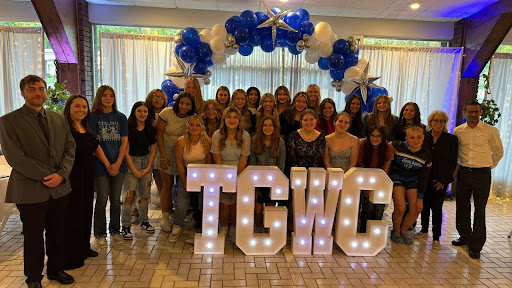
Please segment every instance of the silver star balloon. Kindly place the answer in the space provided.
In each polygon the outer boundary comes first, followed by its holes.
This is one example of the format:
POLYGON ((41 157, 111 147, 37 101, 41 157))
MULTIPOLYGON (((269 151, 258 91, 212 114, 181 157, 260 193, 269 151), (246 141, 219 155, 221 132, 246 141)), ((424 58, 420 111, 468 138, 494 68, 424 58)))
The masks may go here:
POLYGON ((272 36, 274 48, 276 44, 276 40, 277 28, 281 28, 289 31, 298 32, 287 24, 283 21, 281 20, 292 10, 286 10, 282 11, 277 14, 274 13, 268 6, 264 1, 262 1, 265 8, 268 16, 269 16, 269 19, 257 26, 257 28, 272 27, 272 36))
POLYGON ((174 50, 174 55, 180 71, 176 72, 166 73, 164 75, 172 77, 183 78, 185 79, 185 83, 188 79, 188 78, 193 77, 198 79, 209 78, 208 73, 204 74, 199 74, 193 73, 193 70, 197 62, 197 60, 187 66, 186 65, 177 54, 174 50))
POLYGON ((361 76, 361 78, 357 79, 352 79, 352 80, 357 86, 348 94, 350 95, 360 89, 361 90, 361 94, 364 102, 366 105, 367 97, 367 88, 376 88, 381 87, 373 83, 375 81, 379 79, 381 77, 368 77, 369 63, 368 63, 365 68, 361 76))

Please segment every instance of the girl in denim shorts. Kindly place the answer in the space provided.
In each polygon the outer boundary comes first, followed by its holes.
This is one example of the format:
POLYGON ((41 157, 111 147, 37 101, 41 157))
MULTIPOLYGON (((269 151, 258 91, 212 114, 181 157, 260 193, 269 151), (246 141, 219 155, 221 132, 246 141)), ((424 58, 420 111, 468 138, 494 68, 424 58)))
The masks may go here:
POLYGON ((144 102, 141 101, 134 104, 128 119, 128 142, 129 144, 126 155, 126 162, 129 170, 124 181, 124 187, 121 223, 122 221, 122 235, 125 240, 129 240, 134 239, 130 229, 131 221, 131 208, 136 192, 139 212, 140 228, 147 233, 154 233, 155 231, 148 221, 148 199, 150 196, 150 190, 151 174, 156 152, 156 132, 152 122, 152 116, 153 110, 144 102))

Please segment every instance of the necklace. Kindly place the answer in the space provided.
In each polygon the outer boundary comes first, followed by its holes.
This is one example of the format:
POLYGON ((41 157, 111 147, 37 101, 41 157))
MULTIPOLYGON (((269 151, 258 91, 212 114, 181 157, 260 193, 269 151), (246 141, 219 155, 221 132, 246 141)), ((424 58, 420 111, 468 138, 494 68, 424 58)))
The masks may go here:
POLYGON ((311 136, 306 139, 307 136, 304 130, 300 131, 302 132, 303 139, 307 142, 310 142, 316 134, 313 132, 315 131, 311 132, 312 133, 311 136))

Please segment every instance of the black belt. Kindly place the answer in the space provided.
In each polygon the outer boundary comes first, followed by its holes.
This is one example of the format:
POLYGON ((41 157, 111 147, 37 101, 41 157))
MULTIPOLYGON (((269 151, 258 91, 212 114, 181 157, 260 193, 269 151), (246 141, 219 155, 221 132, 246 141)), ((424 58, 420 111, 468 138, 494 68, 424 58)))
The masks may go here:
POLYGON ((483 171, 488 170, 491 168, 489 167, 470 167, 460 166, 459 170, 460 169, 463 169, 471 172, 472 171, 483 171))

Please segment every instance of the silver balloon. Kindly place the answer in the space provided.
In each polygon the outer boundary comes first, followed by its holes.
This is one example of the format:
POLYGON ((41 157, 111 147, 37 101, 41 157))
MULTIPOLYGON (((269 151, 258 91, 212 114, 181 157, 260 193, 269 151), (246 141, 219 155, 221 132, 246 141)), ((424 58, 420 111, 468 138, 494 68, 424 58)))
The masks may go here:
POLYGON ((336 81, 336 87, 341 89, 343 83, 340 79, 340 81, 336 81))
POLYGON ((336 87, 336 91, 339 92, 343 91, 342 90, 341 87, 336 87))
POLYGON ((231 48, 232 46, 233 45, 228 42, 225 42, 225 48, 231 48))
POLYGON ((311 46, 310 42, 305 42, 304 45, 304 47, 309 49, 311 46))
POLYGON ((207 85, 209 85, 211 82, 211 80, 207 78, 204 80, 204 84, 207 85))
POLYGON ((356 52, 358 48, 358 45, 354 43, 355 44, 350 45, 350 49, 352 52, 356 52))
POLYGON ((336 82, 334 79, 332 82, 331 80, 331 85, 332 87, 336 87, 336 82))
POLYGON ((211 77, 212 73, 210 70, 207 70, 205 74, 208 78, 211 77))
POLYGON ((239 44, 237 43, 233 43, 232 46, 233 49, 238 50, 239 48, 239 44))
POLYGON ((304 34, 303 36, 303 40, 306 42, 308 42, 310 38, 311 37, 307 34, 304 34))
POLYGON ((297 43, 296 47, 298 51, 300 51, 304 50, 305 46, 305 44, 304 40, 299 40, 297 43))
POLYGON ((232 34, 228 34, 227 36, 227 40, 230 44, 234 44, 236 43, 236 39, 235 38, 232 34))
POLYGON ((176 45, 180 45, 184 42, 182 42, 181 33, 180 35, 176 35, 174 38, 174 43, 175 41, 176 45))

